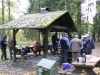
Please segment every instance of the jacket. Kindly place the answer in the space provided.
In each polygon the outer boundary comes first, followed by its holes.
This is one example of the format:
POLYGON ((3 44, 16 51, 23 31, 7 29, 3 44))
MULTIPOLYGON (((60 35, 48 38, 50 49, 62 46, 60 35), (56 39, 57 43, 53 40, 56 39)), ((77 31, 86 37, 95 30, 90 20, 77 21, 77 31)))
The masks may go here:
POLYGON ((7 35, 5 33, 1 39, 1 49, 6 49, 7 44, 7 40, 6 42, 7 35))
POLYGON ((90 39, 87 37, 83 40, 84 50, 85 54, 91 54, 92 52, 90 39))
POLYGON ((72 52, 81 52, 82 43, 80 39, 76 38, 73 38, 70 42, 70 47, 72 52))

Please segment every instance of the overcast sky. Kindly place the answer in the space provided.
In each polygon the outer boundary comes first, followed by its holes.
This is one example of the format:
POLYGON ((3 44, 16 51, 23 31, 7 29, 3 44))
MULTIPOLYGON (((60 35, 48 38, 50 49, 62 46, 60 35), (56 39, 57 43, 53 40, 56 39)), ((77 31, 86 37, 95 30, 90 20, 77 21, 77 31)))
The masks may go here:
MULTIPOLYGON (((83 16, 85 20, 86 19, 87 19, 87 14, 88 16, 90 24, 91 23, 93 23, 93 17, 95 16, 96 10, 96 0, 85 0, 85 3, 82 4, 82 14, 86 14, 83 16), (88 4, 92 4, 91 8, 89 5, 89 9, 92 11, 88 11, 88 4)), ((87 20, 86 20, 86 21, 87 21, 87 20)))
MULTIPOLYGON (((14 14, 15 18, 19 18, 21 15, 25 15, 22 13, 26 12, 29 5, 29 4, 28 0, 19 0, 19 2, 16 1, 17 4, 19 8, 17 13, 14 14)), ((14 1, 16 0, 12 0, 14 1)))

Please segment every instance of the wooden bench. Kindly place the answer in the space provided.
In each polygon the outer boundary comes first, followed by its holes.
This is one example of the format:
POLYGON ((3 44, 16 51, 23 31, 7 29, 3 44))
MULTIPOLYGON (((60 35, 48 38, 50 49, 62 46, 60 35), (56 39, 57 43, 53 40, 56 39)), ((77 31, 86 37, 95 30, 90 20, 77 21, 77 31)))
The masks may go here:
MULTIPOLYGON (((18 55, 19 56, 20 54, 20 58, 24 60, 28 58, 27 57, 28 53, 30 53, 34 52, 30 49, 32 48, 30 46, 29 49, 30 51, 25 53, 24 55, 21 51, 22 48, 17 49, 16 47, 16 55, 18 55)), ((28 47, 28 46, 27 45, 27 47, 28 47)), ((33 54, 31 54, 31 55, 32 55, 33 54)))

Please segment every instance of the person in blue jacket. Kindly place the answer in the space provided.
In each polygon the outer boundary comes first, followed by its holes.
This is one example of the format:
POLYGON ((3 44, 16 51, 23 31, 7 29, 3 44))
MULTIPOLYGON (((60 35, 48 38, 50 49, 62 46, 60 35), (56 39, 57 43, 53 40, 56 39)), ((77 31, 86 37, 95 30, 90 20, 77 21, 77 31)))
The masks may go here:
POLYGON ((89 38, 91 47, 91 49, 95 49, 94 41, 92 37, 88 34, 86 34, 87 38, 89 38))
POLYGON ((1 50, 2 54, 1 55, 1 60, 7 60, 6 52, 7 40, 6 42, 7 36, 5 33, 1 39, 0 44, 1 42, 1 50))
POLYGON ((88 34, 84 35, 87 37, 83 39, 83 44, 84 52, 87 56, 87 54, 90 55, 92 54, 92 49, 94 49, 95 48, 94 43, 92 37, 91 38, 88 34))
POLYGON ((60 41, 61 45, 61 50, 62 48, 61 55, 61 64, 67 62, 68 62, 68 53, 70 49, 70 43, 68 37, 68 33, 65 33, 65 36, 62 37, 60 41))

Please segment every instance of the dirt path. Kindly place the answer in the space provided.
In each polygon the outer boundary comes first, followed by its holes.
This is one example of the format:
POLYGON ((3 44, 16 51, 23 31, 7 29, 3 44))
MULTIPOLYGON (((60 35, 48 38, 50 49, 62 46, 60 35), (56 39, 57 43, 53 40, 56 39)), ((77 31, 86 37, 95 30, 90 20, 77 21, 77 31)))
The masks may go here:
MULTIPOLYGON (((36 71, 36 64, 34 63, 23 62, 23 61, 19 59, 19 60, 16 61, 16 63, 13 63, 13 62, 9 60, 3 61, 0 62, 0 75, 25 75, 26 73, 30 73, 34 71, 36 71)), ((99 56, 100 58, 100 43, 95 43, 96 48, 94 49, 92 55, 99 56)), ((94 68, 95 72, 98 72, 96 73, 100 72, 100 69, 98 68, 94 68)), ((51 57, 48 58, 55 60, 53 59, 57 59, 53 56, 51 57)))

